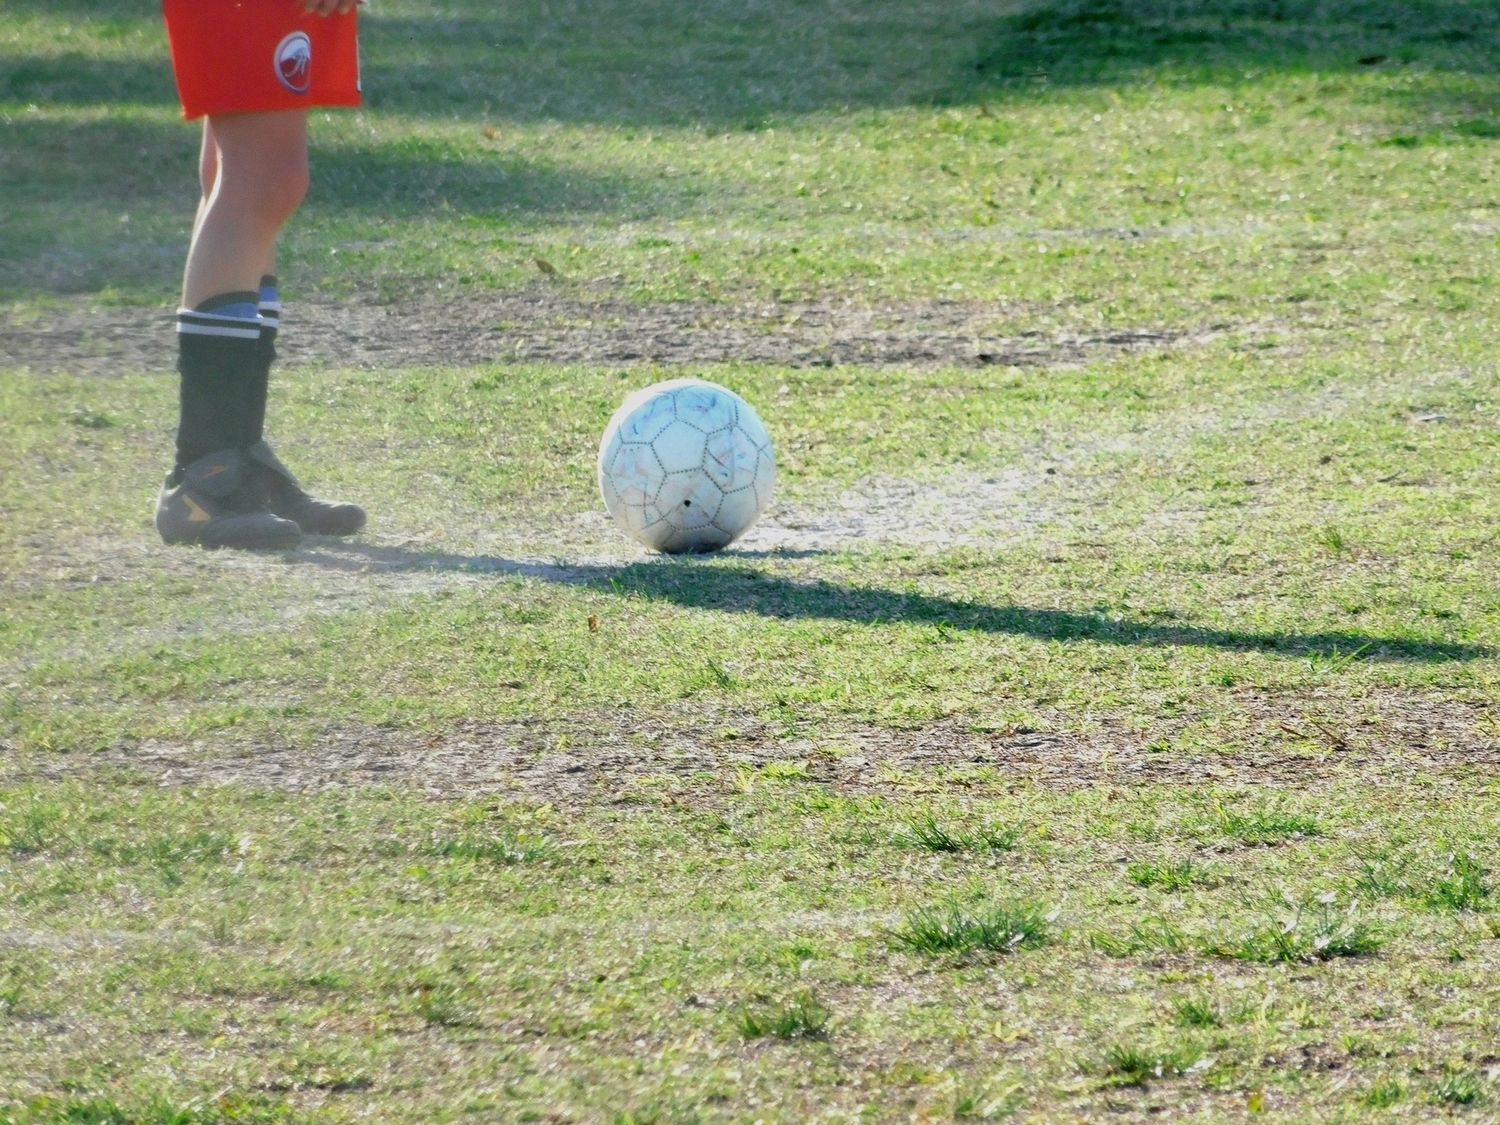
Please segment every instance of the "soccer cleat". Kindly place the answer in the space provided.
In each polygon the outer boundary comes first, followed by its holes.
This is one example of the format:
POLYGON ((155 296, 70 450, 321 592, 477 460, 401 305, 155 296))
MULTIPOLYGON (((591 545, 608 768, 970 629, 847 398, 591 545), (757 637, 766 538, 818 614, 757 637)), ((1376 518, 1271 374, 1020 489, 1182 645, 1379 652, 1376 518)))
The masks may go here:
POLYGON ((208 548, 279 550, 295 547, 302 537, 297 523, 275 516, 267 507, 262 490, 253 479, 243 454, 232 449, 206 455, 168 477, 158 497, 155 515, 156 529, 167 544, 193 543, 208 548))
POLYGON ((306 535, 345 536, 354 534, 366 525, 366 512, 353 503, 318 500, 310 496, 303 490, 295 477, 281 462, 267 442, 262 440, 249 447, 245 454, 253 462, 270 509, 275 515, 294 522, 306 535))

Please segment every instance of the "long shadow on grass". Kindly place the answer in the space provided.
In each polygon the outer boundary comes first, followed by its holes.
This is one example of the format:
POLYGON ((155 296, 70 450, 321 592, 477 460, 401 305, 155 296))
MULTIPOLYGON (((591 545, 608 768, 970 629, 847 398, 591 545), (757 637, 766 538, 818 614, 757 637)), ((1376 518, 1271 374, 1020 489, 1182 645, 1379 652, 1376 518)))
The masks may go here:
POLYGON ((1109 86, 1151 77, 1176 85, 1220 83, 1236 86, 1267 72, 1337 75, 1417 65, 1425 70, 1486 76, 1493 74, 1495 46, 1500 42, 1500 9, 1489 0, 1041 0, 991 18, 977 41, 983 45, 975 64, 975 85, 1021 80, 1048 85, 1109 86))
MULTIPOLYGON (((1500 38, 1500 8, 1490 0, 1038 0, 1017 6, 985 0, 864 0, 856 5, 825 0, 600 0, 587 4, 538 0, 450 0, 440 11, 414 15, 372 6, 362 32, 370 107, 432 117, 759 129, 768 119, 848 107, 955 104, 1033 97, 1058 89, 1139 86, 1143 84, 1238 86, 1266 72, 1338 75, 1413 67, 1428 75, 1490 76, 1500 38)), ((154 59, 90 58, 86 51, 11 54, 0 67, 0 98, 51 105, 171 100, 171 85, 157 11, 136 0, 7 0, 18 14, 73 21, 104 20, 114 27, 157 35, 163 47, 154 59)), ((1429 79, 1420 97, 1473 102, 1461 81, 1446 95, 1429 79)), ((1380 98, 1410 99, 1409 82, 1379 84, 1380 98)))
MULTIPOLYGON (((65 124, 19 117, 0 123, 0 295, 79 292, 102 286, 157 285, 165 272, 157 253, 166 235, 151 225, 172 214, 181 221, 170 233, 170 260, 174 272, 186 245, 184 233, 197 200, 196 170, 197 130, 187 123, 102 120, 65 124), (143 245, 124 258, 99 251, 130 238, 143 245), (135 213, 135 226, 121 226, 124 211, 135 213), (56 222, 60 208, 66 208, 68 221, 56 222)), ((305 215, 293 228, 333 215, 361 214, 383 221, 452 213, 498 220, 499 226, 605 214, 623 223, 686 213, 710 187, 684 175, 666 183, 645 170, 635 175, 538 158, 525 160, 498 150, 476 129, 467 143, 441 138, 407 138, 391 145, 341 146, 314 143, 312 188, 305 215)))
MULTIPOLYGON (((312 157, 313 183, 307 206, 314 211, 365 211, 387 217, 421 216, 448 209, 481 216, 580 215, 607 213, 624 221, 664 213, 681 214, 692 195, 706 188, 681 177, 668 186, 645 170, 638 175, 607 172, 541 158, 524 159, 494 149, 478 131, 465 143, 442 138, 405 138, 392 145, 346 146, 315 143, 312 157)), ((94 121, 63 125, 17 118, 0 124, 0 145, 6 146, 0 165, 0 187, 10 205, 67 203, 86 213, 99 212, 118 227, 121 204, 149 205, 165 196, 190 218, 196 196, 197 127, 178 122, 94 121)))
POLYGON ((1320 657, 1332 663, 1357 660, 1436 662, 1479 659, 1496 655, 1488 646, 1342 630, 1304 632, 1221 629, 1181 623, 1163 624, 1114 615, 981 602, 830 582, 789 580, 729 560, 756 556, 729 551, 712 564, 698 560, 666 560, 619 565, 520 562, 495 556, 440 555, 357 543, 338 546, 336 554, 310 549, 299 553, 298 559, 334 569, 350 569, 350 555, 382 569, 430 570, 523 577, 600 589, 624 597, 666 602, 686 607, 788 620, 833 620, 869 625, 926 623, 954 630, 1007 634, 1062 641, 1082 640, 1121 645, 1206 647, 1320 657))

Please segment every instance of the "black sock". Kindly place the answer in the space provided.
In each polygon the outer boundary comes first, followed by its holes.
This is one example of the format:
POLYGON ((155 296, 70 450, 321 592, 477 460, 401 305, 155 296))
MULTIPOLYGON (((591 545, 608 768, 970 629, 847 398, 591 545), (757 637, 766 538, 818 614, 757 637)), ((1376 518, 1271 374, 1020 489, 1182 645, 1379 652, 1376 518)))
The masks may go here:
POLYGON ((265 411, 268 395, 269 370, 277 355, 276 346, 282 310, 277 277, 273 275, 264 275, 260 280, 258 299, 258 310, 261 326, 261 340, 264 352, 262 365, 258 373, 259 385, 257 402, 259 407, 253 426, 257 441, 263 436, 265 411))
POLYGON ((259 294, 235 292, 216 296, 191 309, 178 310, 180 417, 176 448, 176 474, 201 457, 226 449, 242 449, 260 440, 264 417, 269 357, 256 307, 259 294))

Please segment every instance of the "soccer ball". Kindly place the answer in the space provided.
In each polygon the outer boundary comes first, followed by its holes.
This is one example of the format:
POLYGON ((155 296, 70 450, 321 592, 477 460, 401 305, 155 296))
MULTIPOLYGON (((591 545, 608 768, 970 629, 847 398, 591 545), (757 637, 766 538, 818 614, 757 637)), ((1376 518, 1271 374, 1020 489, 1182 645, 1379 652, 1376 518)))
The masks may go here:
POLYGON ((776 474, 772 441, 756 412, 744 399, 720 385, 697 379, 675 379, 651 385, 628 396, 607 424, 599 449, 598 479, 605 506, 620 530, 653 549, 667 553, 706 552, 720 549, 739 537, 755 522, 769 501, 776 474))

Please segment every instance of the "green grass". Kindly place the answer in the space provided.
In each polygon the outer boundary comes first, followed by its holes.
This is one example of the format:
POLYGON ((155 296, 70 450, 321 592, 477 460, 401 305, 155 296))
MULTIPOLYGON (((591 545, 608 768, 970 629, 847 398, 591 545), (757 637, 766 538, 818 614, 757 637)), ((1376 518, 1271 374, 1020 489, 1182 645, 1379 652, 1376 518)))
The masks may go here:
POLYGON ((1478 1075, 1470 1071, 1448 1070, 1436 1083, 1432 1092, 1432 1100, 1437 1103, 1453 1106, 1471 1106, 1483 1100, 1484 1083, 1478 1075))
POLYGON ((1247 810, 1220 810, 1219 827, 1225 835, 1247 845, 1263 845, 1279 843, 1284 840, 1323 835, 1323 829, 1314 818, 1301 814, 1285 812, 1277 808, 1247 810))
POLYGON ((1142 887, 1158 889, 1169 892, 1188 891, 1198 886, 1212 886, 1221 881, 1220 877, 1213 869, 1190 858, 1177 858, 1158 863, 1147 861, 1131 861, 1126 868, 1127 879, 1142 887))
POLYGON ((1496 898, 1500 473, 1493 76, 1500 12, 1480 0, 1233 0, 698 5, 379 0, 364 14, 365 110, 314 116, 314 189, 280 248, 289 312, 271 422, 280 449, 308 481, 372 509, 367 535, 268 558, 160 550, 148 522, 175 406, 167 326, 194 201, 195 130, 177 118, 157 5, 10 0, 0 31, 0 1057, 0 1122, 1137 1118, 1177 1103, 1211 1118, 1484 1115, 1499 1094, 1489 1061, 1500 1031, 1500 907, 1496 898), (600 519, 592 457, 604 421, 629 389, 685 372, 729 383, 763 409, 779 451, 776 533, 712 559, 640 557, 600 519), (654 314, 805 343, 780 362, 447 361, 415 347, 374 368, 300 362, 298 308, 419 308, 436 334, 454 309, 518 346, 544 329, 523 313, 619 327, 654 314), (833 363, 823 336, 896 337, 923 322, 954 362, 833 363), (7 344, 38 334, 94 362, 22 368, 7 344), (971 333, 1031 352, 1023 365, 967 355, 971 333), (92 316, 160 340, 160 360, 89 324, 92 316))
MULTIPOLYGON (((1139 908, 1120 900, 1108 856, 1131 839, 1128 821, 1153 815, 1167 833, 1188 829, 1223 796, 1152 787, 1117 795, 1036 787, 985 797, 843 799, 817 788, 765 788, 701 806, 645 798, 575 813, 491 799, 442 803, 387 790, 317 798, 233 786, 213 791, 55 781, 20 790, 67 810, 43 849, 9 865, 0 910, 5 932, 31 935, 8 980, 0 1049, 123 1105, 186 1104, 191 1090, 235 1081, 236 1054, 183 1056, 173 1079, 151 1057, 160 1030, 210 1040, 223 1019, 284 1046, 256 1057, 257 1079, 296 1106, 299 1092, 337 1087, 346 1097, 404 1112, 448 1090, 481 1085, 492 1067, 529 1066, 557 1050, 599 1078, 594 1095, 538 1075, 515 1078, 521 1099, 560 1100, 584 1117, 619 1097, 709 1099, 744 1062, 736 1043, 763 1042, 816 1053, 827 1045, 871 1059, 924 1042, 955 1042, 962 1074, 1004 1088, 1027 1072, 1025 1105, 1078 1104, 1122 1082, 1210 1082, 1209 1090, 1271 1080, 1290 1098, 1312 1088, 1304 1071, 1265 1064, 1271 1043, 1312 1043, 1353 1067, 1390 1051, 1437 1074, 1495 1031, 1490 1011, 1460 986, 1491 970, 1497 946, 1456 912, 1380 911, 1382 946, 1372 955, 1354 956, 1346 903, 1251 921, 1252 936, 1292 925, 1290 953, 1214 949, 1219 934, 1245 934, 1245 899, 1354 872, 1366 838, 1434 835, 1500 816, 1493 793, 1464 811, 1399 800, 1345 814, 1366 790, 1354 780, 1310 797, 1313 809, 1344 826, 1316 856, 1282 848, 1245 852, 1238 883, 1163 896, 1175 941, 1104 954, 1094 935, 1128 932, 1139 908), (1003 878, 1063 912, 1000 895, 986 870, 917 868, 890 830, 921 811, 952 819, 979 814, 1050 826, 1037 844, 1006 854, 1003 878), (532 863, 495 863, 432 850, 431 841, 496 821, 546 837, 554 847, 532 863), (1141 1052, 1149 1066, 1107 1068, 1054 1036, 1072 1026, 1141 1052), (159 841, 191 838, 233 824, 231 858, 195 846, 172 872, 161 866, 159 841), (1017 1004, 1000 1012, 974 998, 985 981, 1017 990, 1017 1004), (1103 980, 1123 971, 1138 983, 1126 993, 1079 986, 1080 973, 1103 980), (641 1076, 641 1038, 648 1056, 678 1075, 641 1076), (31 1031, 38 1018, 64 1030, 38 1045, 31 1031), (1263 961, 1291 958, 1297 973, 1269 975, 1263 961), (1470 959, 1453 964, 1439 954, 1458 943, 1470 959), (450 1058, 451 1079, 430 1075, 437 1058, 450 1058), (1203 1047, 1203 1067, 1171 1050, 1203 1047), (71 943, 87 939, 94 952, 80 963, 71 943), (107 829, 115 844, 97 849, 89 841, 107 829), (1176 1025, 1186 1040, 1156 1038, 1176 1025)), ((757 1057, 735 1097, 773 1097, 796 1056, 757 1057)), ((912 1072, 886 1075, 882 1106, 906 1105, 912 1072)))
POLYGON ((1389 1108, 1398 1104, 1406 1098, 1407 1090, 1399 1080, 1393 1078, 1380 1081, 1369 1088, 1362 1099, 1365 1105, 1380 1109, 1389 1108))
POLYGON ((830 1014, 809 992, 803 992, 784 1004, 743 1006, 737 1015, 736 1024, 741 1034, 747 1039, 773 1037, 780 1040, 821 1039, 828 1036, 830 1014))
POLYGON ((1123 1085, 1143 1087, 1152 1081, 1179 1076, 1187 1072, 1201 1058, 1202 1050, 1191 1046, 1178 1046, 1158 1051, 1127 1044, 1113 1044, 1105 1049, 1099 1069, 1111 1080, 1123 1085))
POLYGON ((30 1122, 65 1122, 80 1125, 226 1125, 230 1122, 268 1123, 286 1122, 295 1119, 266 1097, 246 1098, 224 1095, 206 1104, 195 1101, 175 1103, 163 1098, 151 1098, 141 1101, 121 1103, 108 1097, 75 1096, 43 1097, 32 1099, 8 1112, 7 1121, 30 1122))
POLYGON ((1482 910, 1490 903, 1493 894, 1483 866, 1469 853, 1455 852, 1446 857, 1446 869, 1432 885, 1426 896, 1426 903, 1432 907, 1459 910, 1482 910))
POLYGON ((954 853, 969 852, 1004 852, 1014 848, 1022 833, 1019 827, 986 824, 964 829, 951 829, 939 823, 933 814, 929 814, 913 821, 897 835, 897 840, 910 847, 938 852, 954 853))
POLYGON ((1212 1000, 1200 998, 1188 998, 1178 1003, 1174 1009, 1174 1020, 1181 1027, 1217 1027, 1223 1024, 1224 1018, 1220 1009, 1212 1000))
POLYGON ((1131 921, 1121 932, 1099 931, 1091 934, 1089 940, 1092 947, 1105 955, 1122 958, 1130 957, 1150 951, 1169 953, 1180 951, 1186 947, 1186 938, 1171 922, 1158 918, 1149 918, 1138 921, 1131 921))
POLYGON ((1019 903, 999 903, 970 910, 958 904, 919 910, 908 916, 901 926, 891 931, 890 938, 895 946, 915 952, 929 954, 984 952, 1007 953, 1044 944, 1048 941, 1049 911, 1044 906, 1023 902, 1019 903))
POLYGON ((1288 914, 1254 927, 1237 940, 1209 945, 1208 951, 1223 956, 1268 964, 1325 961, 1336 958, 1364 956, 1377 953, 1386 942, 1378 926, 1361 916, 1355 903, 1340 909, 1332 893, 1319 896, 1315 902, 1295 905, 1288 914))

